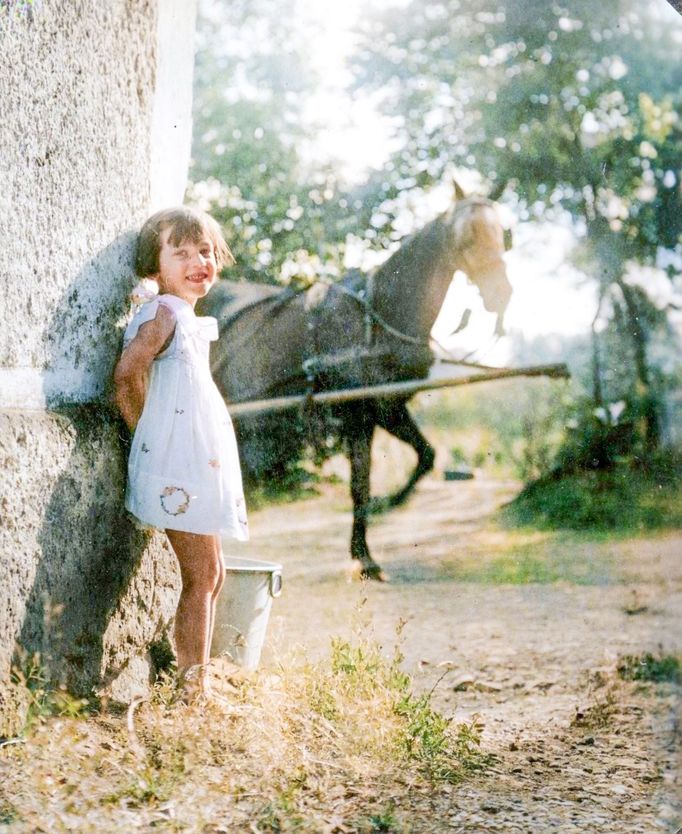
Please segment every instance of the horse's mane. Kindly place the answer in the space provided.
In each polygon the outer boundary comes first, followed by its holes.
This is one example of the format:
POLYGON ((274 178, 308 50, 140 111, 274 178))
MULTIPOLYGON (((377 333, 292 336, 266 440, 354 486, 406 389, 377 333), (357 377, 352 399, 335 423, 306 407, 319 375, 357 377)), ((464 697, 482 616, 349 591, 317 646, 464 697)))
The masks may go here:
POLYGON ((438 263, 449 248, 463 249, 472 238, 471 225, 473 210, 482 206, 493 206, 492 202, 486 198, 475 196, 460 200, 421 229, 409 235, 400 242, 399 247, 390 257, 373 272, 374 280, 395 275, 406 269, 424 268, 424 261, 434 264, 438 263))

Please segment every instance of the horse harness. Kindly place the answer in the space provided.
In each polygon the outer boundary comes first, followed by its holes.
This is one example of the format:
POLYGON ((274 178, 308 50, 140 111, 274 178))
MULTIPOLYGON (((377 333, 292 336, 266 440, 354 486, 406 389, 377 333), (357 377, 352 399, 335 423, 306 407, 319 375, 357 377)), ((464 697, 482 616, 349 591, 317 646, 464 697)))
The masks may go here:
POLYGON ((374 309, 375 289, 374 277, 370 274, 366 279, 366 287, 364 291, 357 292, 340 283, 328 283, 329 287, 353 299, 364 308, 364 344, 362 348, 353 348, 333 354, 317 355, 313 349, 313 355, 303 361, 302 366, 308 383, 307 392, 309 396, 315 393, 317 378, 321 374, 340 368, 349 363, 361 361, 379 360, 392 354, 389 348, 378 349, 374 344, 375 325, 390 335, 408 344, 428 349, 430 340, 404 333, 391 325, 374 309))

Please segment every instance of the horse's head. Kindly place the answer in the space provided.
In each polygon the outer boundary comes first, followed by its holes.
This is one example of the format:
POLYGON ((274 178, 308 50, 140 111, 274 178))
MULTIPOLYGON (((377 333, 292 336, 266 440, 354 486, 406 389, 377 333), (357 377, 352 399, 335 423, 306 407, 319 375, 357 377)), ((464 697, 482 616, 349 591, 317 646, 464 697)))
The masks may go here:
POLYGON ((502 333, 502 318, 511 297, 512 288, 507 276, 504 254, 510 240, 502 225, 494 202, 480 197, 466 197, 457 200, 452 208, 446 213, 445 218, 451 233, 451 250, 455 269, 461 269, 477 287, 487 311, 497 313, 498 318, 497 331, 502 333))

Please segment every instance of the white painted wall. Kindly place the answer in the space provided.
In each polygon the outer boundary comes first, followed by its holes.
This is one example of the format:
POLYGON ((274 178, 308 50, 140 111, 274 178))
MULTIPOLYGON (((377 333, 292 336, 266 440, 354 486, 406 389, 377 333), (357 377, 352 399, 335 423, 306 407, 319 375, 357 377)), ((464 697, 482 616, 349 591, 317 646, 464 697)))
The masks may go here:
POLYGON ((157 51, 156 84, 153 107, 151 143, 152 152, 151 163, 150 212, 182 203, 185 191, 191 150, 192 128, 192 83, 194 63, 194 42, 196 11, 196 0, 160 0, 157 21, 157 51))

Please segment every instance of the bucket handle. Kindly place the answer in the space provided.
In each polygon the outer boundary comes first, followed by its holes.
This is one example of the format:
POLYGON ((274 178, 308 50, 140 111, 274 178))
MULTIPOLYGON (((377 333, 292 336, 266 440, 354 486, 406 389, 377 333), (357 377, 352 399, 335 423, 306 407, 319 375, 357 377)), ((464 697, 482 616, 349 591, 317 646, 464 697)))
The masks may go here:
POLYGON ((275 570, 270 574, 269 591, 272 598, 277 598, 281 595, 282 589, 282 574, 280 570, 275 570))

